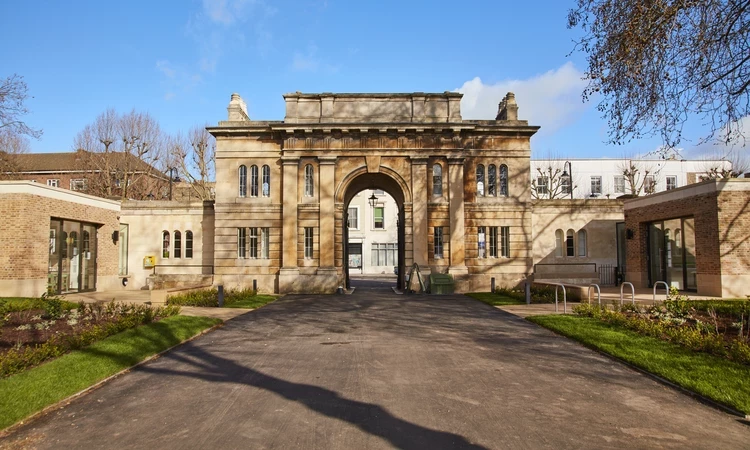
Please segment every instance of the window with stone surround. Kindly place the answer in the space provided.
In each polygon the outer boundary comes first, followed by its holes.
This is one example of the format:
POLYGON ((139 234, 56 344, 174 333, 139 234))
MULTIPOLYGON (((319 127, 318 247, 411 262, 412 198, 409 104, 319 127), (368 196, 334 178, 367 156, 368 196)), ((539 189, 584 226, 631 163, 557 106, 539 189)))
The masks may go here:
POLYGON ((486 257, 486 230, 484 226, 480 226, 478 229, 477 239, 478 241, 478 258, 482 259, 486 257))
POLYGON ((443 252, 443 227, 441 226, 439 227, 434 227, 434 259, 441 259, 444 257, 443 252))
POLYGON ((587 256, 587 234, 585 230, 578 230, 578 256, 583 257, 587 256))
POLYGON ((476 167, 476 192, 478 196, 485 196, 485 170, 484 165, 480 164, 476 167))
POLYGON ((262 189, 261 189, 263 197, 270 197, 270 167, 267 165, 263 165, 261 170, 262 182, 262 189))
POLYGON ((174 232, 174 252, 173 254, 174 258, 181 258, 181 232, 176 230, 174 232))
POLYGON ((267 227, 260 228, 261 232, 261 253, 260 257, 263 259, 268 259, 270 253, 269 249, 270 247, 270 229, 267 227))
POLYGON ((487 193, 490 196, 497 196, 497 174, 496 165, 492 164, 488 166, 487 193))
POLYGON ((59 187, 59 184, 60 180, 58 179, 48 179, 47 181, 47 185, 53 187, 59 187))
POLYGON ((247 229, 243 227, 237 229, 237 247, 238 251, 237 256, 238 258, 242 259, 246 258, 247 253, 246 251, 247 229))
POLYGON ((240 165, 238 172, 239 190, 238 195, 243 198, 247 196, 247 167, 244 165, 240 165))
POLYGON ((499 168, 499 195, 506 197, 509 195, 508 180, 508 169, 507 165, 503 164, 499 168))
POLYGON ((305 182, 304 197, 314 197, 314 170, 312 164, 307 164, 305 167, 305 182))
POLYGON ((347 228, 354 230, 359 230, 359 218, 358 216, 359 208, 355 206, 349 206, 347 214, 347 228))
POLYGON ((591 189, 591 195, 595 196, 597 195, 601 195, 602 193, 602 177, 600 176, 592 176, 590 177, 591 189))
POLYGON ((666 179, 666 190, 670 190, 678 188, 677 187, 677 177, 675 176, 667 176, 666 179))
POLYGON ((562 257, 563 255, 563 247, 564 235, 563 230, 559 229, 555 231, 555 256, 558 257, 562 257))
POLYGON ((624 194, 625 192, 625 177, 621 175, 618 175, 614 177, 614 193, 619 194, 624 194))
POLYGON ((434 196, 442 196, 442 185, 443 179, 442 172, 442 166, 437 163, 433 165, 433 190, 432 192, 434 196))
POLYGON ((313 239, 313 227, 304 227, 304 259, 313 259, 314 240, 313 239))
POLYGON ((565 244, 566 246, 566 256, 570 257, 574 257, 575 255, 574 235, 574 231, 571 229, 569 229, 566 234, 566 240, 565 244))
POLYGON ((385 229, 384 218, 384 207, 373 207, 373 229, 385 229))
POLYGON ((193 235, 192 231, 188 230, 185 233, 185 258, 189 259, 193 257, 193 235))
POLYGON ((84 179, 72 179, 70 182, 70 190, 81 191, 85 190, 86 188, 86 180, 84 179))
POLYGON ((500 257, 506 258, 510 258, 510 243, 509 226, 501 226, 500 229, 500 257))
POLYGON ((258 168, 256 165, 252 165, 250 169, 250 197, 258 197, 259 190, 258 187, 259 181, 258 177, 259 173, 258 172, 258 168))
POLYGON ((166 230, 162 232, 162 258, 169 258, 170 248, 170 232, 166 230))

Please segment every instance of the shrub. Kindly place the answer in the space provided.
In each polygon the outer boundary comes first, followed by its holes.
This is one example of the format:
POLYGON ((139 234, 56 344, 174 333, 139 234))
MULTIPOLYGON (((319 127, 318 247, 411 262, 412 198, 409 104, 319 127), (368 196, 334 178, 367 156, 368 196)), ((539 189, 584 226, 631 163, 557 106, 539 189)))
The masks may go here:
POLYGON ((9 350, 0 356, 0 377, 6 377, 73 350, 82 348, 107 337, 137 326, 149 323, 154 320, 171 316, 178 314, 180 310, 179 306, 152 307, 148 305, 132 305, 121 303, 110 303, 105 307, 100 304, 79 305, 75 313, 75 317, 89 317, 93 321, 98 323, 76 329, 70 334, 56 334, 43 344, 14 348, 9 350))
POLYGON ((167 299, 167 305, 193 306, 202 307, 218 307, 218 289, 204 289, 170 296, 167 299))
MULTIPOLYGON (((555 287, 546 286, 532 285, 530 289, 531 299, 531 303, 554 303, 555 299, 555 287)), ((525 291, 522 289, 511 289, 503 287, 496 288, 495 293, 523 302, 525 301, 525 291)), ((559 301, 562 301, 562 293, 560 292, 559 297, 559 301)), ((568 296, 569 300, 572 296, 568 296)))

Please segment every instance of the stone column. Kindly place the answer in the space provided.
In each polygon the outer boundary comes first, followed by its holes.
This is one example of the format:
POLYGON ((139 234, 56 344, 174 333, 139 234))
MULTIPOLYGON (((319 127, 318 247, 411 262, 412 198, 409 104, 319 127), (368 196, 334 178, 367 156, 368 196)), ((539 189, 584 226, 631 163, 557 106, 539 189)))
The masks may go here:
POLYGON ((428 270, 428 225, 427 202, 428 198, 427 179, 427 167, 428 159, 425 157, 411 157, 412 179, 413 209, 412 211, 413 259, 423 270, 428 270))
POLYGON ((450 229, 450 262, 449 273, 455 275, 468 275, 468 269, 465 264, 465 225, 464 202, 464 157, 451 157, 448 159, 449 169, 449 187, 450 229))
POLYGON ((319 157, 320 176, 319 201, 320 247, 320 268, 335 270, 334 267, 334 258, 335 214, 334 194, 335 184, 334 177, 335 171, 336 157, 319 157))

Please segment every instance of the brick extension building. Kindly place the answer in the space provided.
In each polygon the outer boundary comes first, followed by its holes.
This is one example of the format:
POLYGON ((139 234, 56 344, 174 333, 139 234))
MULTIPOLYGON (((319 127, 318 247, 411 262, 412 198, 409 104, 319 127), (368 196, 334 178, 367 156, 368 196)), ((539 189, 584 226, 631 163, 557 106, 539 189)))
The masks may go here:
POLYGON ((668 285, 683 290, 696 291, 700 295, 731 297, 743 297, 750 294, 750 275, 747 270, 750 266, 750 179, 712 180, 641 198, 629 200, 624 203, 626 255, 625 279, 638 287, 652 287, 656 281, 665 281, 668 285))

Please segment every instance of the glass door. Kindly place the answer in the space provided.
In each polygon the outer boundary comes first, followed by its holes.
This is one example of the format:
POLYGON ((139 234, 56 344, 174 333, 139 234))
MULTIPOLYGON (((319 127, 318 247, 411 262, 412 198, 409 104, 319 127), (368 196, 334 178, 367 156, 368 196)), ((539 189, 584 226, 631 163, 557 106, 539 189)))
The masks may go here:
POLYGON ((91 225, 83 224, 82 228, 81 241, 80 262, 81 266, 80 273, 80 280, 79 291, 91 291, 95 290, 96 272, 97 234, 95 226, 91 225))
POLYGON ((649 286, 653 286, 656 281, 665 281, 665 248, 663 226, 662 222, 649 223, 648 234, 648 254, 649 276, 649 286))
POLYGON ((672 219, 663 222, 664 232, 665 259, 664 263, 665 269, 665 280, 668 286, 683 290, 685 289, 684 274, 684 261, 682 249, 682 234, 681 219, 672 219))
POLYGON ((685 272, 685 289, 690 290, 697 290, 696 254, 695 233, 695 222, 693 217, 683 219, 683 231, 682 235, 683 241, 684 262, 685 272))

